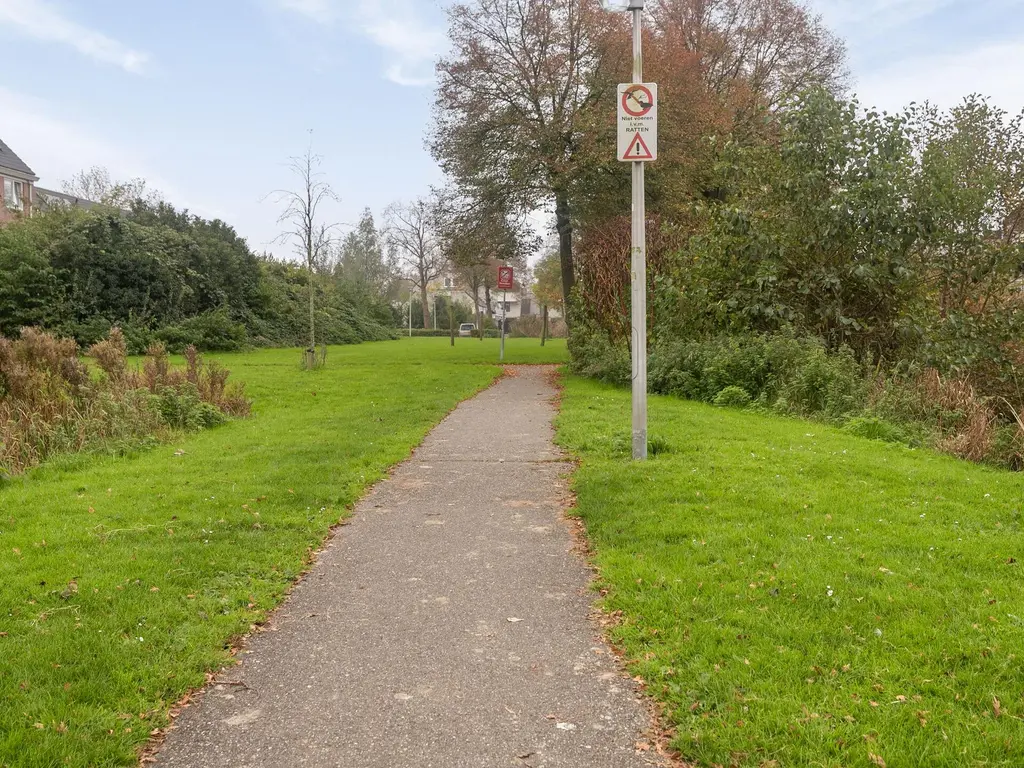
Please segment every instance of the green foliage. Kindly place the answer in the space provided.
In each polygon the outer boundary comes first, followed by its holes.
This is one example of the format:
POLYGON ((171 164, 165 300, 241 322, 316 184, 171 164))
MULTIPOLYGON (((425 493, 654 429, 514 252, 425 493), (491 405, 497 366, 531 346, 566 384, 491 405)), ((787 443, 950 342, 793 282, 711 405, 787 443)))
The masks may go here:
POLYGON ((562 279, 560 258, 558 252, 553 250, 545 253, 533 268, 534 279, 533 292, 540 305, 556 309, 564 315, 564 304, 562 290, 562 279))
POLYGON ((177 388, 165 386, 159 387, 153 395, 156 407, 164 423, 172 428, 191 432, 220 425, 227 421, 227 416, 211 404, 203 401, 197 388, 193 385, 188 384, 177 388))
POLYGON ((843 426, 843 430, 860 437, 894 443, 911 443, 905 431, 897 426, 876 417, 864 416, 850 418, 843 426))
MULTIPOLYGON (((807 92, 778 112, 776 142, 725 142, 705 199, 682 221, 662 221, 661 233, 680 246, 658 245, 653 252, 650 388, 710 403, 724 387, 743 387, 758 408, 840 422, 852 416, 877 417, 895 426, 908 437, 973 460, 1004 458, 1009 465, 1019 464, 1021 426, 1013 414, 1024 411, 1024 301, 1020 298, 1024 259, 1024 115, 1011 118, 975 95, 948 112, 916 105, 895 116, 861 109, 858 103, 820 90, 807 92), (920 396, 931 390, 939 399, 920 396)), ((622 328, 628 303, 612 300, 614 318, 595 316, 596 302, 579 302, 580 338, 570 343, 574 370, 609 381, 625 382, 615 339, 593 330, 622 328)))
POLYGON ((557 440, 582 461, 573 483, 577 511, 588 531, 604 609, 618 617, 608 630, 648 692, 663 704, 673 743, 685 764, 703 767, 969 765, 1024 765, 1019 716, 1024 716, 1024 678, 1017 671, 1024 636, 1024 573, 1018 561, 1024 476, 961 462, 932 452, 861 438, 834 427, 652 396, 649 402, 651 423, 674 450, 640 464, 615 451, 606 437, 629 423, 629 393, 572 377, 566 379, 557 440))
MULTIPOLYGON (((719 186, 730 191, 725 203, 707 205, 699 212, 705 228, 693 239, 662 289, 664 308, 707 330, 751 328, 760 332, 792 327, 805 334, 820 337, 832 350, 848 344, 860 352, 878 353, 893 347, 895 327, 914 283, 910 252, 918 234, 913 210, 906 205, 915 164, 904 118, 861 111, 856 101, 844 101, 824 91, 811 91, 779 114, 779 145, 727 145, 718 167, 719 186)), ((678 329, 691 336, 695 328, 678 329)))
POLYGON ((578 319, 568 339, 568 348, 573 372, 602 382, 624 386, 631 381, 632 366, 628 348, 621 344, 614 343, 604 330, 587 321, 582 314, 574 314, 578 319))
POLYGON ((731 385, 724 388, 717 394, 713 400, 713 404, 719 407, 727 407, 746 408, 751 402, 751 396, 746 390, 739 386, 731 385))
POLYGON ((47 238, 46 223, 39 218, 19 220, 15 223, 0 227, 0 336, 14 334, 23 326, 45 324, 51 320, 55 284, 53 271, 45 254, 47 238))
POLYGON ((343 239, 338 263, 335 268, 335 277, 344 283, 355 293, 369 299, 387 297, 390 292, 398 271, 396 255, 388 248, 376 226, 372 215, 369 209, 365 209, 356 228, 343 239))
POLYGON ((714 403, 723 391, 735 388, 742 390, 761 407, 831 419, 858 412, 866 406, 867 386, 863 370, 847 348, 830 354, 820 340, 799 338, 786 334, 719 336, 700 341, 663 342, 651 354, 649 368, 650 391, 714 403))
POLYGON ((198 349, 214 351, 236 351, 242 349, 248 341, 244 324, 232 321, 226 310, 221 309, 188 318, 175 325, 163 326, 152 335, 154 339, 163 342, 170 351, 181 354, 187 346, 194 346, 198 349))
MULTIPOLYGON (((45 326, 88 346, 106 337, 113 325, 123 329, 129 349, 138 354, 157 339, 178 352, 190 344, 208 350, 237 350, 250 343, 273 345, 306 343, 308 277, 295 265, 257 258, 230 226, 218 220, 209 221, 163 203, 136 201, 128 214, 118 208, 59 209, 0 228, 0 335, 14 335, 23 326, 45 326)), ((390 338, 391 313, 385 296, 372 293, 376 288, 346 280, 318 279, 320 336, 327 343, 353 343, 390 338)))

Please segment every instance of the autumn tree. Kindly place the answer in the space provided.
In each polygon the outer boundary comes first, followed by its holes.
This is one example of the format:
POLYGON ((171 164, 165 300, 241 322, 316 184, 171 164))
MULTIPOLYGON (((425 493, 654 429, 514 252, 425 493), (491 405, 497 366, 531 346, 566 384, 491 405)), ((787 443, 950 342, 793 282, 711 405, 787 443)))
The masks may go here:
POLYGON ((752 121, 762 108, 773 110, 810 88, 820 86, 836 94, 845 88, 847 77, 845 45, 802 0, 653 0, 650 4, 654 35, 670 40, 678 53, 691 53, 697 55, 705 87, 734 107, 738 122, 752 121))
POLYGON ((534 278, 533 293, 542 306, 556 309, 560 314, 564 314, 563 299, 560 289, 557 251, 553 249, 544 254, 534 267, 533 272, 534 278))
POLYGON ((446 259, 434 227, 431 204, 422 198, 410 203, 393 203, 385 212, 387 241, 395 250, 410 280, 420 294, 424 329, 431 326, 430 312, 427 300, 427 288, 430 283, 441 277, 446 266, 446 259))
POLYGON ((451 53, 439 62, 435 102, 436 122, 430 140, 432 152, 447 175, 475 197, 498 197, 525 210, 553 204, 558 234, 562 291, 568 297, 575 282, 572 239, 573 223, 572 186, 578 170, 577 153, 581 139, 580 114, 605 94, 588 86, 592 73, 600 67, 602 53, 597 41, 610 25, 622 24, 621 15, 604 13, 594 0, 462 0, 449 9, 451 53))
POLYGON ((315 292, 316 274, 325 267, 333 246, 333 232, 338 225, 325 223, 322 218, 324 204, 339 200, 320 170, 323 158, 313 153, 311 145, 303 155, 290 158, 289 168, 299 181, 298 189, 294 190, 279 190, 273 193, 278 203, 285 206, 277 222, 286 228, 278 238, 279 242, 290 244, 303 262, 307 272, 308 281, 309 345, 306 361, 307 367, 312 367, 316 360, 312 355, 316 345, 315 320, 315 292))

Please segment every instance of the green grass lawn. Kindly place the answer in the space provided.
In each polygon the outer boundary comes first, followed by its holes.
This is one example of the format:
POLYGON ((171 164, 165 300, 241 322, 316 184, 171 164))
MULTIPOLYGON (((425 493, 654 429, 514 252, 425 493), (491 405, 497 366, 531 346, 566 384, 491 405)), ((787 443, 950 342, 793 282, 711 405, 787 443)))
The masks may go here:
POLYGON ((981 467, 929 452, 863 439, 817 424, 655 397, 650 400, 651 436, 667 450, 645 463, 629 462, 629 392, 569 377, 559 421, 559 440, 583 459, 575 481, 579 511, 588 529, 609 611, 621 611, 621 623, 611 632, 676 729, 674 745, 685 759, 702 766, 1024 766, 1024 539, 1021 532, 1024 476, 981 467))
MULTIPOLYGON (((151 730, 167 724, 167 709, 188 690, 203 683, 204 673, 227 662, 230 641, 264 618, 303 570, 310 554, 366 488, 405 456, 450 409, 497 377, 498 340, 459 339, 453 350, 447 339, 425 338, 330 349, 325 370, 302 372, 298 350, 274 350, 219 356, 255 400, 253 416, 134 456, 61 459, 0 486, 0 767, 133 765, 151 730)), ((541 350, 537 339, 509 339, 506 362, 561 362, 565 355, 565 342, 557 339, 541 350)))

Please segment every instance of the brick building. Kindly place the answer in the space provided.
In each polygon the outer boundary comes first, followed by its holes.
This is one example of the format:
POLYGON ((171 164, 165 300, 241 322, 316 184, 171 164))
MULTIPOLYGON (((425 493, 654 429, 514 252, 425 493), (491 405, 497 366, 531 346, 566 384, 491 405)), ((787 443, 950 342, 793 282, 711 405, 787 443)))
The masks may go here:
POLYGON ((0 222, 7 221, 19 215, 31 215, 35 199, 35 184, 39 179, 29 166, 0 139, 0 222))

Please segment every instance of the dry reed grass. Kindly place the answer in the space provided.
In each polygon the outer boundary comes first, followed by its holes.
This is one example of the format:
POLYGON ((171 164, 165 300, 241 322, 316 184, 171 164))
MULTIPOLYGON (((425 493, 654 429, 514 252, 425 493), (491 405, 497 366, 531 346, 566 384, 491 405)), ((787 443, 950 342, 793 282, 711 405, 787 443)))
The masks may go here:
POLYGON ((17 339, 0 338, 0 474, 15 475, 56 455, 134 444, 165 436, 171 430, 155 404, 155 394, 184 396, 194 391, 196 399, 230 416, 247 416, 250 406, 240 385, 228 382, 228 371, 216 363, 204 363, 194 348, 187 350, 185 369, 173 369, 163 346, 150 347, 141 372, 128 367, 125 338, 119 329, 113 329, 107 339, 92 346, 86 353, 95 360, 102 375, 92 376, 73 340, 59 338, 33 328, 24 328, 17 339))

